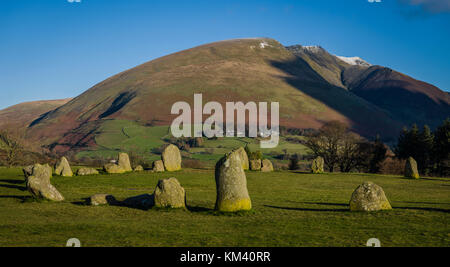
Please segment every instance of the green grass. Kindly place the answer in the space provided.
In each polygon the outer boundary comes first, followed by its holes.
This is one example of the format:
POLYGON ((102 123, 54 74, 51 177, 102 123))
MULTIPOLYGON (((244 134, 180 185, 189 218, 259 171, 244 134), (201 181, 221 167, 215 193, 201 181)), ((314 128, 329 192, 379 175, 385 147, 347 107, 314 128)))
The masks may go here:
POLYGON ((80 239, 83 246, 364 246, 369 238, 379 238, 384 246, 450 246, 450 179, 440 178, 409 180, 394 176, 355 174, 332 174, 316 175, 288 172, 261 173, 247 172, 248 186, 254 208, 252 212, 234 215, 216 214, 213 210, 215 202, 215 184, 212 170, 185 170, 175 173, 154 174, 150 173, 133 173, 121 175, 105 175, 67 178, 53 177, 52 182, 67 199, 63 203, 37 202, 30 198, 24 187, 21 169, 0 169, 0 246, 64 246, 67 240, 74 237, 80 239), (152 193, 158 180, 172 176, 177 177, 186 190, 189 210, 143 210, 111 206, 93 207, 81 205, 83 199, 97 193, 111 193, 120 200, 145 193, 152 193), (394 208, 394 211, 369 213, 350 213, 347 205, 353 190, 367 179, 383 187, 394 208))
MULTIPOLYGON (((169 126, 157 126, 149 127, 141 125, 136 122, 123 120, 105 120, 96 134, 95 141, 98 146, 93 149, 80 152, 77 155, 78 158, 88 157, 95 158, 116 158, 119 152, 132 152, 143 156, 146 160, 151 161, 160 159, 160 155, 151 153, 153 149, 158 148, 167 143, 165 140, 171 136, 169 126)), ((205 138, 203 146, 199 148, 191 148, 185 156, 203 161, 209 166, 213 166, 218 159, 231 150, 248 145, 252 151, 261 150, 269 158, 273 160, 269 155, 271 153, 283 154, 285 148, 289 154, 295 153, 304 155, 310 153, 307 147, 301 144, 287 142, 285 137, 280 137, 279 145, 275 148, 271 149, 261 149, 259 140, 249 138, 227 138, 214 139, 209 140, 205 138)), ((288 136, 291 138, 302 138, 300 137, 288 136)))

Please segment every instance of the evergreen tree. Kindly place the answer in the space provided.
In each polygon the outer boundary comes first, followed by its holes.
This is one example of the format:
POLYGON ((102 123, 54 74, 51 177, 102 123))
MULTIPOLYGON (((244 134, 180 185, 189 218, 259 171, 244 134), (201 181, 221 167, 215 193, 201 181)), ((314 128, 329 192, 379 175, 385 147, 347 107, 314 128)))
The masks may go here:
POLYGON ((441 126, 436 129, 434 136, 434 140, 433 159, 436 165, 437 170, 440 175, 445 176, 449 175, 450 163, 450 118, 448 118, 441 126))

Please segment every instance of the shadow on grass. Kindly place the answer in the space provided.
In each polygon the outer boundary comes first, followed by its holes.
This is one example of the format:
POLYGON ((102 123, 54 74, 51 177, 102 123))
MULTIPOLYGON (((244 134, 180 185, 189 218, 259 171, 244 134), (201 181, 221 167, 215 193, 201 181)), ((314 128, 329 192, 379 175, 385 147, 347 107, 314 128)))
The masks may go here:
POLYGON ((450 210, 448 209, 433 208, 415 207, 393 207, 394 210, 398 209, 399 210, 415 210, 424 211, 437 212, 450 213, 450 210))
POLYGON ((0 199, 15 199, 20 200, 24 203, 26 202, 30 202, 36 200, 33 197, 29 196, 24 196, 8 195, 0 195, 0 199))
POLYGON ((396 203, 400 203, 415 204, 419 204, 434 205, 450 205, 450 203, 443 203, 427 202, 420 202, 404 201, 395 201, 396 203))
POLYGON ((299 211, 304 211, 321 212, 347 212, 350 210, 348 209, 320 209, 302 208, 284 207, 273 206, 269 205, 264 205, 264 206, 269 208, 286 210, 299 211))
POLYGON ((338 206, 345 207, 349 207, 349 205, 348 204, 338 203, 325 203, 309 202, 301 202, 299 203, 314 205, 331 206, 338 206))
POLYGON ((22 191, 26 191, 27 189, 27 188, 23 186, 13 185, 9 185, 1 184, 0 187, 12 189, 16 189, 22 191))
POLYGON ((23 184, 25 183, 23 179, 21 180, 4 179, 0 179, 0 182, 11 184, 23 184))

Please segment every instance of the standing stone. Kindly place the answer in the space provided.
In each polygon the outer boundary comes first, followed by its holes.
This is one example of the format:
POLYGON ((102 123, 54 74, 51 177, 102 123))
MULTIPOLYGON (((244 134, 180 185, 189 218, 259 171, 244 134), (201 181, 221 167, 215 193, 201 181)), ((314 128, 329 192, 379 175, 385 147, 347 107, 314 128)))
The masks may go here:
POLYGON ((186 194, 184 189, 176 178, 171 178, 169 179, 165 179, 159 181, 154 193, 154 199, 156 207, 165 208, 186 208, 186 194))
POLYGON ((251 210, 252 207, 251 200, 248 193, 246 176, 242 167, 242 163, 238 151, 234 151, 227 154, 217 162, 215 169, 215 174, 217 197, 215 207, 216 211, 229 212, 235 212, 245 210, 251 210))
POLYGON ((262 162, 262 166, 261 171, 264 172, 273 172, 274 170, 273 166, 271 161, 267 159, 264 159, 262 162))
POLYGON ((247 153, 243 147, 242 147, 238 149, 237 152, 239 155, 241 160, 242 166, 244 170, 249 170, 249 161, 247 153))
POLYGON ((129 172, 133 171, 132 167, 131 166, 129 157, 127 153, 119 153, 118 163, 119 167, 123 169, 125 172, 129 172))
POLYGON ((255 171, 261 171, 261 167, 262 163, 260 159, 256 160, 250 160, 250 170, 255 171))
POLYGON ((164 150, 162 154, 162 158, 164 165, 165 169, 170 172, 177 171, 181 170, 181 155, 179 150, 177 146, 171 144, 164 150))
POLYGON ((352 195, 350 202, 350 211, 363 211, 367 212, 385 210, 391 210, 392 208, 382 188, 379 186, 371 182, 365 182, 357 188, 352 195))
POLYGON ((99 173, 96 169, 90 168, 79 168, 77 172, 77 176, 81 176, 94 175, 98 175, 99 173))
POLYGON ((143 166, 139 165, 135 167, 134 172, 140 172, 144 171, 144 170, 143 166))
POLYGON ((152 168, 154 172, 163 172, 165 171, 164 164, 162 160, 158 160, 160 161, 154 161, 153 164, 152 168))
POLYGON ((73 173, 69 163, 66 157, 63 157, 56 163, 55 168, 55 174, 60 176, 67 177, 72 177, 73 175, 73 173))
POLYGON ((37 164, 33 168, 32 175, 27 178, 27 188, 30 193, 36 198, 42 198, 53 201, 62 201, 65 199, 54 186, 50 182, 51 175, 52 171, 50 166, 37 164))
POLYGON ((111 174, 122 174, 126 172, 126 171, 119 166, 119 165, 111 163, 104 165, 104 167, 103 168, 106 173, 111 174))
POLYGON ((313 160, 311 167, 311 170, 313 174, 320 174, 324 173, 324 159, 320 156, 313 160))
POLYGON ((409 157, 405 165, 405 177, 415 179, 419 179, 420 177, 418 170, 417 163, 412 157, 409 157))
POLYGON ((91 196, 88 201, 89 201, 89 205, 95 206, 106 205, 108 204, 111 205, 117 204, 117 201, 114 196, 106 194, 97 194, 92 196, 91 196))
POLYGON ((31 165, 23 168, 23 172, 25 177, 25 180, 27 180, 29 176, 33 175, 32 174, 34 165, 31 165))

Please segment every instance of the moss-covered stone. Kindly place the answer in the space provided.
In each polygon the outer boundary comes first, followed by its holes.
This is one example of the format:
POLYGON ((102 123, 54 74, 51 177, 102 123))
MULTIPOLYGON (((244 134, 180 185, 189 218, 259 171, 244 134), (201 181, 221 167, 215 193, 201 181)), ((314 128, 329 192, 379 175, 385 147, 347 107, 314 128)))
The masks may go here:
POLYGON ((258 160, 250 160, 250 170, 255 171, 261 171, 261 169, 262 163, 260 159, 256 159, 258 160))
POLYGON ((242 166, 241 158, 237 150, 227 154, 216 163, 215 174, 217 196, 215 208, 217 211, 228 212, 233 212, 251 210, 252 206, 249 194, 248 193, 246 176, 242 166))
POLYGON ((382 188, 379 186, 371 182, 365 182, 357 188, 352 195, 350 202, 350 211, 362 211, 366 212, 386 210, 391 210, 392 208, 382 188))
POLYGON ((73 176, 73 172, 69 163, 66 157, 61 157, 61 158, 55 165, 55 174, 59 176, 67 177, 71 177, 73 176))
POLYGON ((171 145, 167 146, 163 152, 162 155, 162 160, 164 164, 165 170, 170 172, 177 171, 181 170, 181 163, 182 161, 180 152, 177 146, 171 144, 171 145))
POLYGON ((324 160, 322 157, 318 157, 312 161, 311 169, 312 173, 316 174, 320 174, 324 173, 324 160))
POLYGON ((249 165, 249 161, 247 153, 243 147, 242 147, 238 149, 237 152, 239 155, 241 160, 242 166, 244 170, 249 170, 250 166, 249 165))
POLYGON ((168 179, 160 180, 155 190, 154 195, 154 202, 156 207, 163 208, 186 208, 186 194, 184 189, 176 178, 170 178, 168 179))
POLYGON ((405 177, 415 179, 419 179, 420 177, 418 170, 417 163, 412 157, 409 157, 405 165, 405 177))

